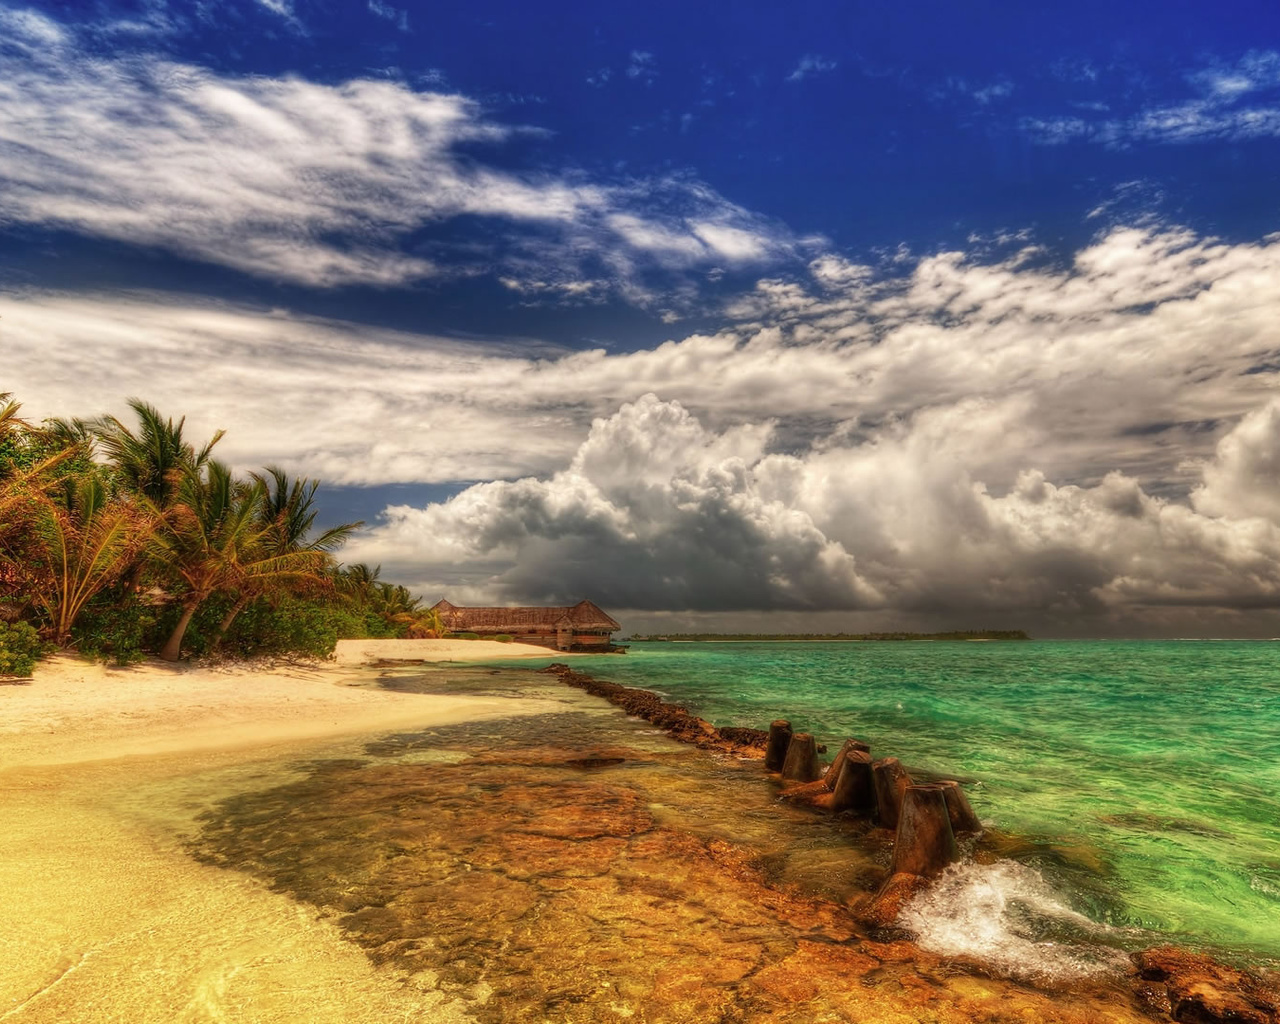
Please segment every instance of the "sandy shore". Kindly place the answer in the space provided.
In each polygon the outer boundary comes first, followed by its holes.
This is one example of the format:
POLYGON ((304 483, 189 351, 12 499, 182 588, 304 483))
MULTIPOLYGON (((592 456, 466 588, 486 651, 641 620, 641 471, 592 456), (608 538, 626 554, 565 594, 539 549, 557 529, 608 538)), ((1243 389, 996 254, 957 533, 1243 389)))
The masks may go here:
POLYGON ((537 646, 479 641, 432 640, 341 641, 334 662, 309 666, 256 666, 194 667, 153 662, 122 668, 87 663, 69 655, 58 655, 40 664, 32 682, 0 686, 0 770, 21 765, 47 765, 209 749, 246 748, 437 724, 513 713, 511 702, 384 692, 359 686, 354 670, 369 661, 384 658, 455 662, 564 657, 537 646))
POLYGON ((6 815, 0 838, 0 1022, 112 1022, 301 1021, 338 1024, 395 1020, 464 1021, 460 1004, 379 970, 329 922, 247 876, 197 863, 182 846, 200 810, 229 795, 267 784, 307 758, 360 756, 366 735, 553 710, 554 702, 399 693, 362 687, 357 666, 372 657, 449 661, 549 657, 546 649, 484 642, 414 641, 403 647, 386 641, 344 649, 338 661, 315 667, 192 667, 153 663, 115 669, 60 655, 40 664, 31 682, 0 686, 0 803, 6 815))
POLYGON ((545 647, 513 642, 503 643, 494 641, 445 639, 433 640, 361 639, 339 641, 335 653, 335 663, 341 666, 360 665, 377 659, 472 662, 505 659, 534 660, 538 659, 562 661, 581 655, 555 651, 545 647))

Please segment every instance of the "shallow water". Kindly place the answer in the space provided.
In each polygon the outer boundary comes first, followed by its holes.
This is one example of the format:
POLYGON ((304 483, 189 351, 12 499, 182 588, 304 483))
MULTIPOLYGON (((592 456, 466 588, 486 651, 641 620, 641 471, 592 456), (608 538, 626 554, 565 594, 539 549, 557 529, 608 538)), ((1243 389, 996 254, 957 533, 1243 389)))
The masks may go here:
MULTIPOLYGON (((762 726, 778 715, 830 742, 851 734, 870 741, 877 756, 897 755, 907 764, 968 780, 972 803, 984 822, 1029 841, 1007 850, 1031 875, 994 867, 970 883, 996 892, 996 902, 1025 904, 1041 881, 1065 908, 1124 938, 1125 934, 1200 946, 1239 961, 1274 964, 1280 957, 1280 643, 1179 641, 1173 642, 889 643, 636 643, 626 655, 577 660, 573 667, 626 684, 658 690, 719 725, 762 726)), ((982 947, 982 925, 934 936, 939 948, 982 947)), ((958 897, 933 911, 951 917, 965 901, 958 897)))
POLYGON ((299 764, 280 784, 228 797, 205 809, 187 847, 198 860, 261 879, 340 928, 376 965, 461 1006, 478 1021, 804 1021, 821 1020, 973 1022, 1004 1016, 1077 1024, 1145 1020, 1120 966, 1126 963, 1108 935, 1082 959, 1066 941, 1041 941, 1034 963, 967 962, 919 951, 893 931, 867 933, 848 909, 886 876, 890 836, 866 823, 782 805, 759 762, 718 756, 680 744, 604 702, 525 669, 444 667, 385 670, 380 685, 417 692, 544 696, 562 704, 560 713, 450 726, 377 739, 357 753, 299 764), (1034 984, 994 980, 990 971, 1034 984), (1095 974, 1079 968, 1107 960, 1095 974))

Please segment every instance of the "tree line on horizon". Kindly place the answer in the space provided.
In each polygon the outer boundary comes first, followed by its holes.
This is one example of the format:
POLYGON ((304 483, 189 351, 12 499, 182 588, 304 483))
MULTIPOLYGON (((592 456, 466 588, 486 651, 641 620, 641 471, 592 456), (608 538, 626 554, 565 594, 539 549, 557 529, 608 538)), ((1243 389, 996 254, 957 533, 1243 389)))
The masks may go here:
POLYGON ((240 477, 212 454, 224 431, 199 444, 185 437, 185 419, 165 418, 155 407, 136 399, 129 401, 136 425, 110 416, 28 423, 11 394, 0 392, 0 674, 27 674, 39 653, 51 646, 126 664, 153 653, 170 662, 186 656, 329 656, 339 638, 443 636, 444 624, 404 587, 380 580, 380 567, 340 564, 335 554, 362 522, 317 528, 319 482, 271 467, 240 477))

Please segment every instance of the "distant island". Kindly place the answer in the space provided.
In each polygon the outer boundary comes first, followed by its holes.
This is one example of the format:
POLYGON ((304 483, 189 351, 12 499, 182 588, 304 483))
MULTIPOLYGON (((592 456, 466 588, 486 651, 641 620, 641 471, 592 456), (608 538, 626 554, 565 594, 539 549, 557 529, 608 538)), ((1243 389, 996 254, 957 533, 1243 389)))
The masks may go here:
POLYGON ((1024 630, 974 630, 930 633, 893 632, 853 634, 845 633, 769 634, 695 633, 671 633, 659 635, 632 635, 628 640, 637 642, 680 641, 735 642, 833 642, 938 641, 1025 641, 1033 639, 1024 630))

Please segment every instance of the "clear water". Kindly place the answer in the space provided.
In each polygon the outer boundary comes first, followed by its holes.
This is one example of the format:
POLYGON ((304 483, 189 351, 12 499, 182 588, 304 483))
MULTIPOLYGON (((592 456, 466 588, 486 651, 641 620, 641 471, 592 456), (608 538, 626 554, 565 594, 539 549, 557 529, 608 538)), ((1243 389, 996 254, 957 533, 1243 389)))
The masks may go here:
POLYGON ((974 807, 987 824, 1026 841, 1009 843, 1010 860, 991 866, 981 877, 955 878, 949 888, 955 907, 933 907, 938 920, 985 892, 1006 914, 1060 898, 1064 914, 1079 914, 1102 927, 1209 949, 1235 959, 1275 964, 1280 958, 1280 644, 1263 642, 1072 642, 1012 643, 636 643, 627 655, 578 660, 573 666, 619 682, 661 691, 717 724, 762 726, 779 716, 831 743, 850 734, 870 741, 877 756, 896 755, 908 764, 966 780, 974 807))

